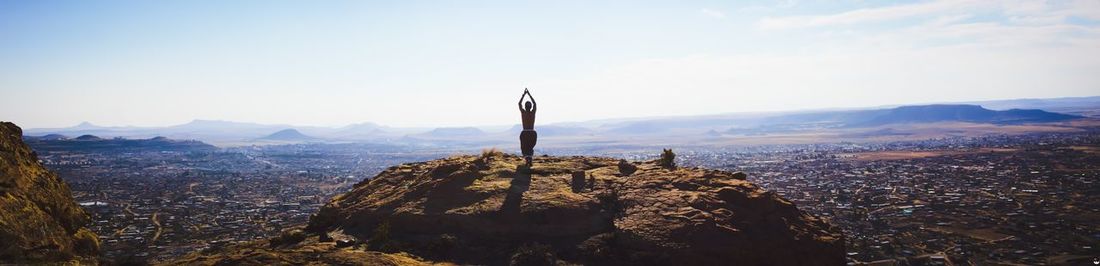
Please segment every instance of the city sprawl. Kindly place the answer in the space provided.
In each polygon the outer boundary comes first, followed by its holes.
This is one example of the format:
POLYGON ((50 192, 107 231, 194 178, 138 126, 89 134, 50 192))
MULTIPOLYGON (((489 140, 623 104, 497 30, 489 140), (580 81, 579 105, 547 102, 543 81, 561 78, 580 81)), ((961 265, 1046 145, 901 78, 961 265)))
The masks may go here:
MULTIPOLYGON (((682 165, 747 172, 749 180, 794 202, 801 209, 825 218, 845 232, 849 262, 868 262, 901 258, 934 261, 945 255, 956 262, 1040 264, 1079 259, 1066 254, 1096 254, 1100 244, 1100 206, 1098 177, 1100 166, 1100 133, 1084 132, 940 138, 922 141, 752 146, 718 148, 675 147, 682 165)), ((412 148, 405 146, 354 144, 306 144, 220 148, 67 149, 51 146, 49 141, 31 142, 43 163, 60 174, 71 186, 75 197, 94 217, 93 229, 103 241, 104 256, 120 260, 163 260, 201 249, 215 249, 234 242, 272 237, 282 230, 305 223, 331 197, 393 165, 478 151, 412 148)), ((656 159, 661 147, 617 148, 613 151, 597 148, 587 149, 547 149, 539 152, 555 155, 597 155, 639 160, 656 159)))

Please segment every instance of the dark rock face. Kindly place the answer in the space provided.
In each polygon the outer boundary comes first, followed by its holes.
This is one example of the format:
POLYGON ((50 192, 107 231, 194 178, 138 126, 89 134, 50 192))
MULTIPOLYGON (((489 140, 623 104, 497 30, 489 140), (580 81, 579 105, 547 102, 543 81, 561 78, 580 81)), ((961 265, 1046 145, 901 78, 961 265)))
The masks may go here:
POLYGON ((526 169, 520 156, 498 155, 491 158, 464 156, 392 167, 370 180, 356 185, 352 191, 336 197, 312 218, 306 230, 315 233, 340 233, 435 261, 498 265, 508 264, 518 259, 551 258, 560 262, 605 265, 841 265, 845 262, 843 237, 839 230, 820 219, 798 210, 793 204, 744 180, 742 176, 726 172, 691 168, 668 169, 651 162, 641 163, 629 177, 621 173, 618 159, 575 157, 537 157, 533 169, 526 169), (588 178, 583 186, 574 186, 581 170, 588 178), (386 231, 384 243, 376 239, 383 223, 386 231))
POLYGON ((22 140, 22 130, 17 126, 8 122, 0 122, 0 263, 51 263, 68 262, 95 263, 95 255, 98 251, 99 245, 97 236, 84 226, 89 222, 89 216, 73 200, 70 189, 56 174, 45 169, 38 161, 32 150, 22 140))

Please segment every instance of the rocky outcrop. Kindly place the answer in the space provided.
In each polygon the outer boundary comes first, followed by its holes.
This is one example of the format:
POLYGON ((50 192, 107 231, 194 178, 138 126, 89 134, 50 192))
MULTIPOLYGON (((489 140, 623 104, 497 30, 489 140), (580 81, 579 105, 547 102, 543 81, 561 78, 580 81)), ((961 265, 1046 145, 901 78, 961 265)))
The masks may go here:
POLYGON ((417 258, 404 253, 386 253, 343 246, 339 243, 332 241, 320 241, 319 237, 302 235, 301 239, 291 242, 279 239, 286 238, 286 232, 281 236, 268 240, 253 241, 230 246, 224 248, 193 253, 171 261, 158 263, 162 265, 330 265, 396 266, 425 265, 429 264, 417 258))
POLYGON ((726 172, 693 168, 668 169, 653 162, 638 163, 627 172, 617 159, 582 157, 537 157, 533 169, 524 168, 521 157, 488 152, 480 156, 463 156, 391 167, 372 179, 359 183, 349 192, 335 198, 312 217, 306 230, 326 238, 334 235, 347 236, 371 249, 387 251, 401 251, 433 261, 497 265, 538 262, 626 265, 841 265, 845 262, 843 237, 839 230, 818 218, 801 211, 791 203, 770 192, 744 180, 744 176, 726 172))
POLYGON ((0 122, 0 263, 32 263, 71 262, 94 263, 99 245, 97 236, 84 226, 89 222, 89 216, 76 204, 66 183, 54 173, 47 170, 39 163, 36 155, 22 140, 22 130, 17 126, 8 122, 0 122))

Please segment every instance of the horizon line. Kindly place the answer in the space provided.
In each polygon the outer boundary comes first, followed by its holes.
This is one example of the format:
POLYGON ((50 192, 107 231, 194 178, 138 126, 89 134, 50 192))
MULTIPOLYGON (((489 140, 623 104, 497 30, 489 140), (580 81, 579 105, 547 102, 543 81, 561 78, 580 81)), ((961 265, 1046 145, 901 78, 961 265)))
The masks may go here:
MULTIPOLYGON (((979 103, 987 102, 1033 100, 1058 100, 1100 98, 1100 94, 1090 96, 1078 96, 1035 98, 1008 98, 942 102, 932 102, 905 104, 887 104, 870 106, 848 107, 838 107, 750 111, 743 111, 681 115, 659 116, 613 117, 551 122, 542 125, 605 122, 603 121, 659 119, 715 116, 745 114, 775 114, 811 112, 885 109, 906 106, 912 106, 946 104, 960 104, 977 105, 989 109, 979 103)), ((104 125, 91 122, 86 120, 70 126, 50 127, 28 127, 23 130, 35 130, 66 129, 78 127, 86 124, 94 127, 109 128, 162 128, 180 126, 202 121, 213 122, 222 122, 246 124, 253 124, 263 126, 286 126, 290 129, 305 128, 325 128, 334 129, 364 124, 372 124, 382 127, 405 129, 467 128, 494 128, 515 126, 520 123, 504 124, 490 124, 455 126, 404 126, 390 125, 369 121, 355 122, 338 125, 309 125, 282 123, 269 123, 220 119, 193 118, 189 121, 158 126, 154 125, 104 125)))

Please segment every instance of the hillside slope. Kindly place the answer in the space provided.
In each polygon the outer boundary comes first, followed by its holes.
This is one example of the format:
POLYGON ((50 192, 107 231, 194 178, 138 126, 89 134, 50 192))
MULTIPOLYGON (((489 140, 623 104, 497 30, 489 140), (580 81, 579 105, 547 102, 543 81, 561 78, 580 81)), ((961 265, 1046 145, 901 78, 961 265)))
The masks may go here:
POLYGON ((8 122, 0 122, 0 263, 35 263, 81 261, 87 263, 95 263, 95 255, 98 251, 98 237, 84 226, 89 222, 89 217, 73 200, 69 187, 54 173, 47 170, 39 163, 35 154, 22 140, 22 130, 17 126, 8 122))
POLYGON ((486 156, 463 156, 391 167, 371 180, 355 185, 352 191, 336 197, 312 218, 306 230, 314 234, 348 238, 353 243, 364 243, 370 250, 400 251, 433 261, 445 261, 466 264, 548 264, 558 262, 606 265, 691 264, 728 265, 841 265, 845 263, 843 237, 839 230, 820 219, 799 210, 789 202, 744 180, 743 176, 721 171, 687 168, 668 170, 651 162, 626 165, 623 169, 637 168, 636 172, 620 171, 618 159, 578 157, 538 157, 532 170, 524 169, 521 157, 496 153, 486 156))

